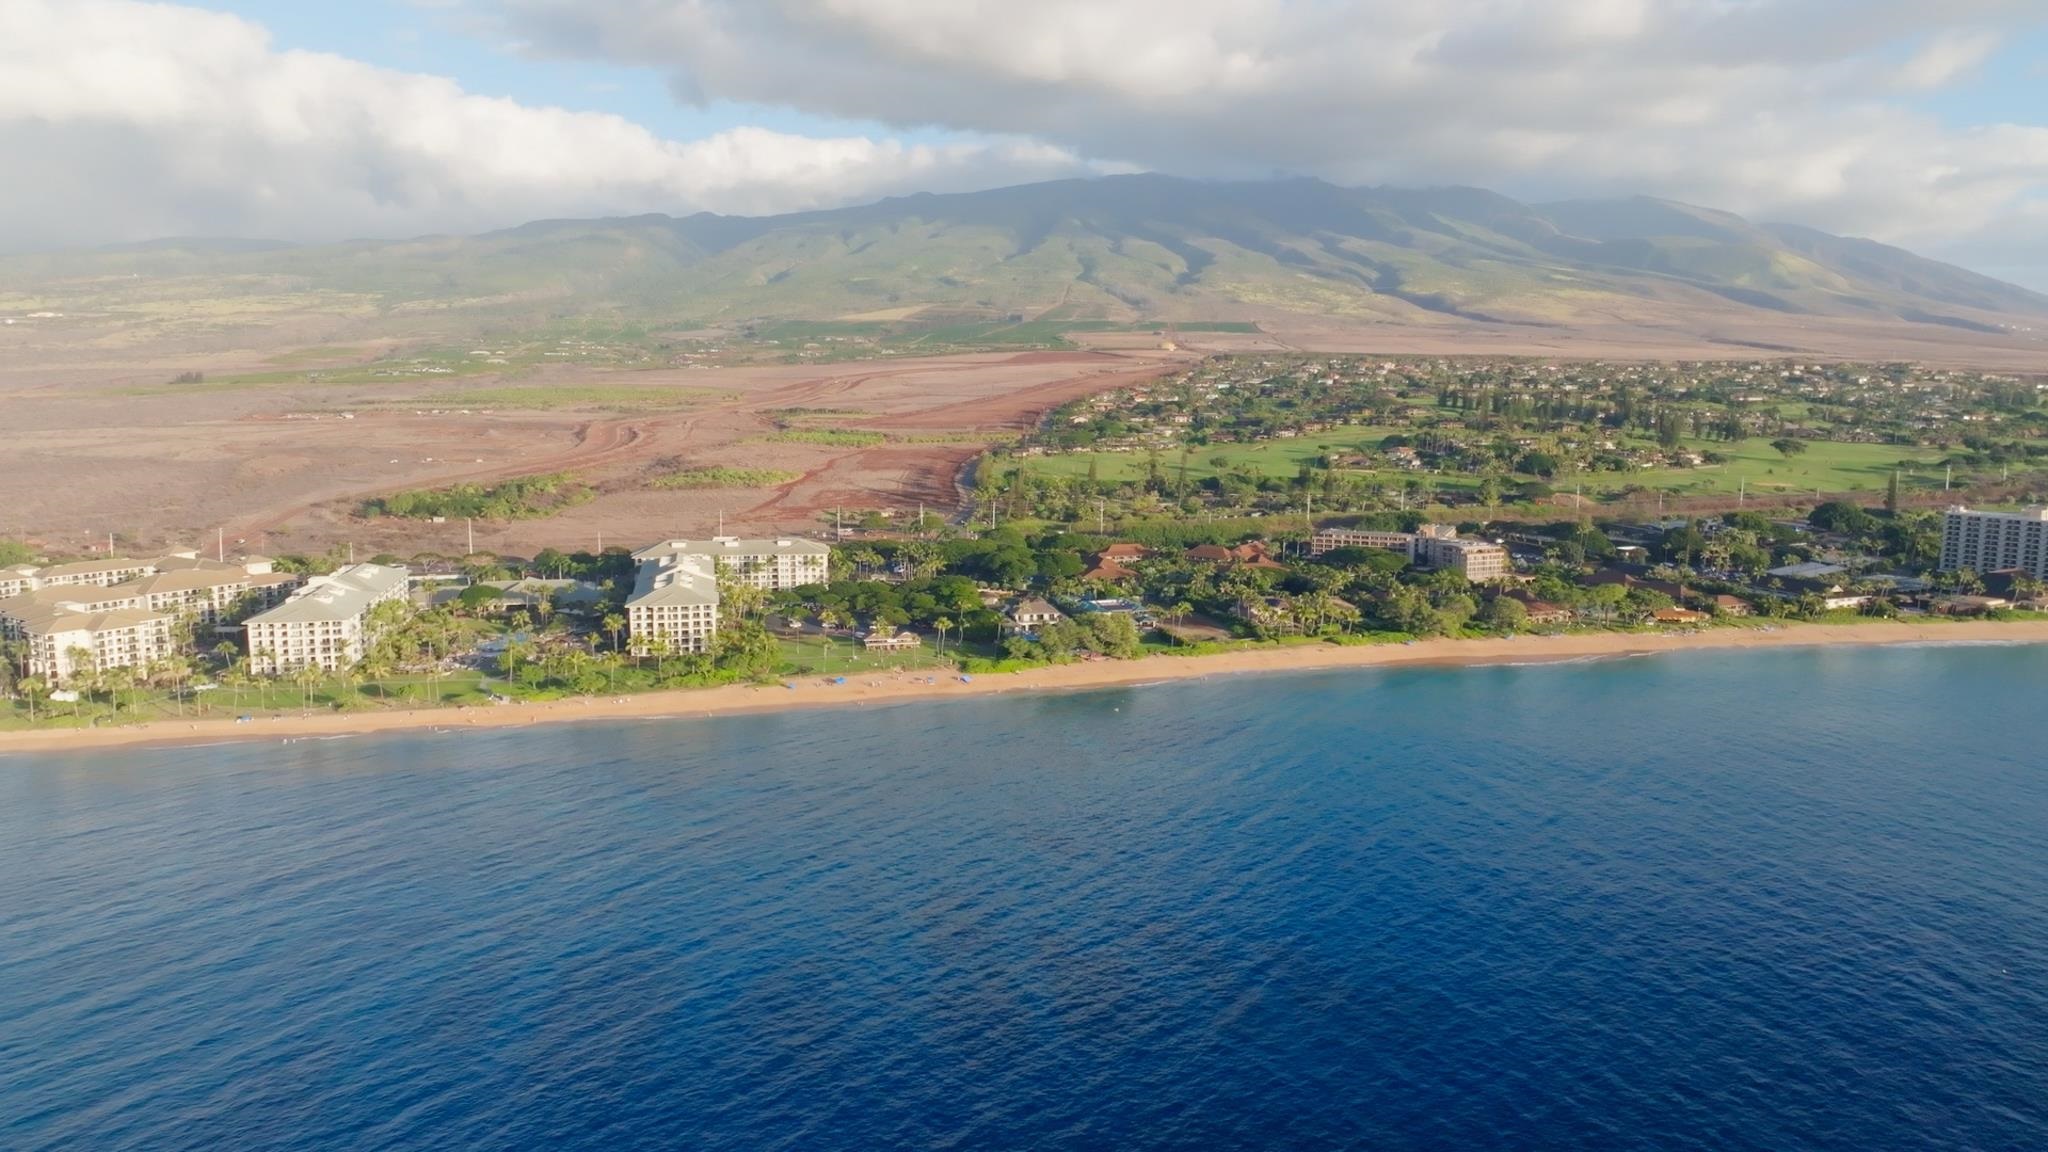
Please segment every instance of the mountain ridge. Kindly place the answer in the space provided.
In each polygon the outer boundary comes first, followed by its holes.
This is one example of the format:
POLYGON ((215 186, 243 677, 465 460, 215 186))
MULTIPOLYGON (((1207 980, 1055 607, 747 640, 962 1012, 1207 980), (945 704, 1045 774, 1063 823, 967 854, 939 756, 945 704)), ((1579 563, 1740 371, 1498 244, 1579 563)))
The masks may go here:
POLYGON ((1473 323, 1564 328, 1615 319, 1652 325, 1704 314, 1851 317, 1999 332, 2048 315, 2048 296, 1881 243, 1645 196, 1528 204, 1482 188, 1345 187, 1313 179, 1231 183, 1142 174, 1056 181, 965 193, 917 193, 844 208, 757 217, 702 213, 543 219, 485 233, 286 246, 263 240, 168 240, 111 248, 0 257, 0 285, 19 293, 90 296, 94 284, 113 294, 181 280, 210 280, 226 291, 318 292, 358 296, 386 308, 427 303, 456 311, 586 313, 710 325, 767 320, 839 321, 890 314, 889 324, 963 315, 1057 320, 1246 319, 1279 312, 1372 321, 1473 323))

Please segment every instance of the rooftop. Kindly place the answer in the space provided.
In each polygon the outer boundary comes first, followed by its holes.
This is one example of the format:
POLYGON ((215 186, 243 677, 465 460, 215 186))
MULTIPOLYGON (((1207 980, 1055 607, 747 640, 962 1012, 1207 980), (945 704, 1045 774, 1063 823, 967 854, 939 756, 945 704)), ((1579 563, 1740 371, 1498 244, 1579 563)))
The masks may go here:
POLYGON ((0 614, 16 621, 28 631, 44 634, 76 631, 95 632, 168 618, 162 614, 140 609, 120 608, 99 610, 75 597, 47 596, 47 592, 63 592, 68 588, 34 592, 0 601, 0 614))
POLYGON ((795 537, 762 538, 754 539, 722 536, 699 540, 675 539, 661 541, 633 553, 634 560, 644 562, 666 555, 683 554, 751 556, 760 555, 829 555, 831 549, 823 543, 795 537))
POLYGON ((637 574, 634 589, 627 601, 628 606, 716 606, 719 601, 716 577, 702 553, 677 552, 654 558, 642 564, 637 574))
POLYGON ((408 588, 407 569, 366 563, 346 566, 327 576, 315 576, 283 603, 250 619, 249 625, 342 621, 361 615, 380 599, 408 588))
POLYGON ((2024 508, 2017 512, 1980 511, 1958 505, 1948 509, 1951 514, 1985 517, 1996 517, 2009 519, 2048 522, 2048 506, 2036 506, 2024 508))

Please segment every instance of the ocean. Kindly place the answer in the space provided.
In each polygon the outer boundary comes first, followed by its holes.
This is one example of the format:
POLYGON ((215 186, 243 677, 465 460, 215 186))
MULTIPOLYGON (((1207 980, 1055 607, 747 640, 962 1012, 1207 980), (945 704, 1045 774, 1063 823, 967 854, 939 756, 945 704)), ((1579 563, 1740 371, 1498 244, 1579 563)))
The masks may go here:
POLYGON ((1351 671, 784 715, 0 759, 0 1149, 478 1149, 2024 1149, 2048 1147, 2048 647, 1704 652, 1559 666, 1351 671))

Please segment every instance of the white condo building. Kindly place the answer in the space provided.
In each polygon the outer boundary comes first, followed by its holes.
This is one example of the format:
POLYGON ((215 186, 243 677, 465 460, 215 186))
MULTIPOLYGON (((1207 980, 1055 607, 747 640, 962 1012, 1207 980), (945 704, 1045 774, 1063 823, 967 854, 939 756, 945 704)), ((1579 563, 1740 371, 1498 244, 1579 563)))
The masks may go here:
POLYGON ((667 553, 647 560, 640 565, 632 594, 625 601, 631 649, 636 655, 650 655, 664 641, 672 653, 708 653, 718 626, 719 591, 711 559, 691 553, 667 553))
POLYGON ((0 570, 0 629, 0 635, 27 644, 26 672, 56 682, 69 681, 85 671, 145 666, 172 652, 180 622, 212 627, 276 603, 300 582, 297 576, 274 572, 269 561, 258 557, 235 563, 210 562, 187 552, 152 560, 115 559, 57 566, 0 570))
POLYGON ((386 602, 406 600, 409 588, 408 569, 370 564, 348 565, 329 575, 312 577, 285 602, 246 621, 251 668, 260 673, 276 675, 310 667, 334 671, 354 666, 362 659, 372 639, 369 617, 373 609, 386 602))
POLYGON ((1317 556, 1343 548, 1359 548, 1392 551, 1403 555, 1419 567, 1454 570, 1477 584, 1505 578, 1509 570, 1508 554, 1502 546, 1486 541, 1460 538, 1454 526, 1423 523, 1413 533, 1325 527, 1314 534, 1310 543, 1310 555, 1317 556))
POLYGON ((665 540, 633 553, 639 565, 634 591, 626 601, 629 632, 634 652, 646 655, 657 641, 665 641, 673 652, 708 652, 719 625, 719 578, 773 592, 828 582, 830 549, 822 543, 792 537, 757 539, 718 536, 705 540, 665 540))
POLYGON ((824 583, 828 581, 830 548, 823 543, 797 538, 748 539, 721 536, 703 540, 666 540, 633 553, 635 561, 642 564, 670 555, 692 555, 712 558, 726 579, 773 591, 824 583))
POLYGON ((1940 568, 1949 571, 1968 569, 1979 574, 2018 569, 2040 579, 2048 579, 2048 507, 2032 507, 2016 513, 1975 511, 1960 506, 1949 509, 1945 517, 1940 568))

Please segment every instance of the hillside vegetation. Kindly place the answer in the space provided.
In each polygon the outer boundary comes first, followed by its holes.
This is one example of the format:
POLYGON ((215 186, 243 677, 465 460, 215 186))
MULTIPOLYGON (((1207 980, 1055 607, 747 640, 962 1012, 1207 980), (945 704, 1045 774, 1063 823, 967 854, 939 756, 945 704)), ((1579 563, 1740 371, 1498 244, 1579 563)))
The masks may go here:
POLYGON ((1042 343, 1071 328, 1111 329, 1168 320, 1238 327, 1275 312, 1415 322, 1458 320, 1553 326, 1709 312, 1878 318, 2000 332, 2013 317, 2048 318, 2048 297, 1876 243, 1652 199, 1526 204, 1479 189, 1345 188, 1322 182, 1206 183, 1150 175, 1044 183, 970 194, 901 197, 862 207, 761 218, 709 216, 544 221, 486 235, 304 246, 189 241, 0 259, 0 315, 36 309, 182 319, 312 309, 438 329, 595 316, 677 330, 714 327, 773 342, 927 336, 934 343, 1042 343))

